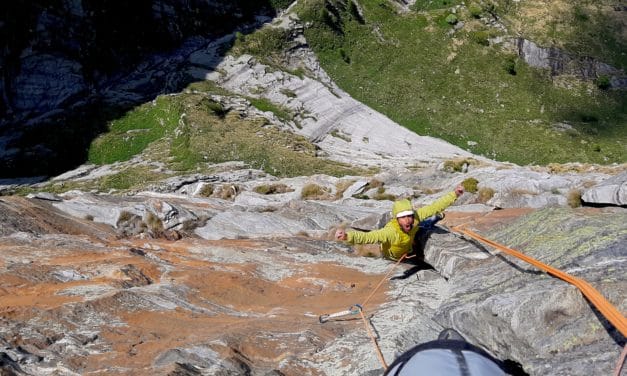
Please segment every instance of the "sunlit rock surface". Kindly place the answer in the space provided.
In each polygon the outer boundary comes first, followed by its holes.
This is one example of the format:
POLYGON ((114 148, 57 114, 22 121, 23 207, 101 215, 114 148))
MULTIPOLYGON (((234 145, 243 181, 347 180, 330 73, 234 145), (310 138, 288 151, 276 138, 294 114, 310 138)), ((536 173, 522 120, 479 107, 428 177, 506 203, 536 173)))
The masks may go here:
POLYGON ((582 200, 588 203, 593 204, 627 206, 627 171, 608 179, 604 180, 595 186, 585 191, 582 196, 582 200))
POLYGON ((383 368, 362 321, 357 314, 319 324, 318 315, 342 311, 365 301, 383 278, 384 282, 363 307, 387 363, 413 345, 436 338, 442 327, 454 327, 472 342, 503 358, 519 364, 529 375, 584 375, 611 372, 625 339, 600 317, 573 286, 538 272, 531 267, 447 231, 446 225, 466 223, 484 234, 594 284, 621 312, 625 312, 626 213, 624 209, 514 209, 477 213, 451 209, 444 223, 425 240, 425 258, 436 271, 419 270, 409 263, 398 266, 382 259, 359 256, 349 246, 330 240, 322 228, 335 222, 350 222, 384 215, 388 208, 356 205, 354 201, 292 201, 277 210, 261 213, 230 201, 171 195, 119 197, 71 194, 55 197, 29 198, 7 197, 0 199, 2 237, 0 241, 0 317, 1 369, 9 374, 119 374, 348 375, 381 374, 383 368), (185 218, 204 218, 202 227, 170 226, 180 237, 167 241, 164 232, 148 229, 135 234, 122 231, 123 223, 114 224, 104 213, 130 211, 141 217, 148 213, 177 222, 172 209, 185 218), (266 214, 268 234, 256 229, 247 234, 230 230, 258 222, 261 214, 266 214), (283 225, 284 233, 271 235, 270 223, 283 225), (206 227, 216 218, 221 226, 206 227))

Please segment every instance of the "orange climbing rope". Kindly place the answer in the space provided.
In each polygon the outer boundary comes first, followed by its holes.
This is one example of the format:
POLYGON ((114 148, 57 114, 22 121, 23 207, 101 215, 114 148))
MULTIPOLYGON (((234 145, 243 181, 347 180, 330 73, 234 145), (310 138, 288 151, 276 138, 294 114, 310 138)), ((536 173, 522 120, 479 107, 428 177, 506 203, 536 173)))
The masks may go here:
POLYGON ((369 323, 364 314, 363 308, 365 305, 372 297, 388 277, 391 272, 405 259, 409 257, 405 253, 388 271, 369 295, 362 304, 356 304, 352 306, 347 310, 330 314, 324 314, 319 316, 320 323, 324 323, 332 318, 344 316, 346 315, 359 313, 369 336, 377 353, 379 359, 384 369, 388 368, 376 338, 371 329, 369 323))
POLYGON ((400 262, 407 258, 407 254, 404 254, 389 270, 370 294, 364 301, 361 305, 360 314, 365 327, 372 341, 374 347, 377 352, 378 357, 384 369, 387 370, 388 366, 384 359, 383 355, 374 335, 366 318, 363 312, 363 308, 367 302, 368 302, 383 283, 400 262))
POLYGON ((365 327, 376 351, 379 359, 385 371, 386 369, 387 371, 388 366, 384 358, 380 348, 376 340, 376 338, 374 334, 373 334, 369 324, 363 312, 363 310, 360 310, 360 314, 365 327))
POLYGON ((620 357, 619 356, 619 360, 617 362, 613 376, 620 376, 621 371, 627 355, 627 343, 624 347, 620 357))
POLYGON ((463 234, 502 251, 507 254, 518 258, 544 271, 577 287, 582 293, 617 330, 627 337, 627 319, 608 301, 593 287, 587 282, 572 276, 560 270, 545 264, 522 253, 488 239, 470 230, 466 229, 461 226, 452 227, 452 230, 463 234))
POLYGON ((396 267, 397 266, 407 257, 408 259, 407 254, 403 254, 396 262, 389 270, 370 294, 364 301, 361 305, 363 307, 372 297, 387 278, 396 267))
MULTIPOLYGON (((507 247, 484 237, 470 230, 464 228, 460 225, 450 229, 498 249, 509 255, 516 257, 548 273, 577 287, 582 293, 621 334, 627 337, 627 319, 593 287, 585 281, 572 276, 560 270, 545 264, 520 252, 507 247)), ((330 318, 359 312, 377 353, 379 359, 384 369, 388 368, 380 348, 367 320, 364 314, 363 308, 399 263, 407 257, 406 253, 393 265, 361 305, 356 304, 348 310, 329 315, 320 315, 320 323, 326 322, 330 318)), ((619 359, 614 374, 615 376, 619 375, 623 365, 627 351, 627 346, 625 346, 619 359)))

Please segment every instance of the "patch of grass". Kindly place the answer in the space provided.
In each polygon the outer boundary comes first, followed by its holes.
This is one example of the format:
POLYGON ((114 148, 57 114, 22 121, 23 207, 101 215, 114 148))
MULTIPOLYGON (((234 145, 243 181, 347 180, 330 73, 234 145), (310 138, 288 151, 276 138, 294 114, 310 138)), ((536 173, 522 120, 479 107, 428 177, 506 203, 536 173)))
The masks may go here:
POLYGON ((516 58, 514 57, 508 57, 503 64, 503 69, 504 67, 505 71, 511 75, 516 75, 516 58))
POLYGON ((0 196, 7 195, 14 195, 25 196, 29 194, 33 194, 39 192, 46 192, 58 194, 73 190, 78 190, 87 191, 93 188, 89 182, 85 181, 76 181, 50 182, 34 187, 27 185, 19 186, 14 189, 5 191, 0 194, 0 196))
POLYGON ((122 211, 121 211, 116 222, 117 226, 118 225, 121 223, 123 223, 131 221, 136 215, 128 211, 124 210, 122 211))
POLYGON ((595 83, 599 89, 604 90, 606 90, 610 88, 611 86, 610 78, 609 77, 605 75, 600 75, 595 81, 595 83))
POLYGON ((457 158, 455 159, 447 160, 443 163, 442 167, 444 171, 453 172, 461 172, 468 168, 468 166, 479 164, 476 160, 472 158, 457 158))
POLYGON ((202 197, 211 197, 214 192, 214 186, 211 184, 204 184, 200 190, 199 189, 198 195, 202 197))
POLYGON ((162 220, 154 213, 149 211, 146 215, 145 222, 150 230, 154 233, 158 233, 162 231, 163 231, 164 228, 162 220))
POLYGON ((378 200, 384 200, 395 201, 397 198, 397 196, 395 195, 383 192, 377 192, 374 196, 373 194, 373 199, 378 200))
POLYGON ((130 190, 134 188, 145 187, 148 183, 160 181, 166 176, 162 173, 154 172, 152 168, 148 166, 138 166, 136 167, 131 167, 114 174, 104 176, 96 180, 94 187, 101 191, 117 190, 122 191, 130 190))
POLYGON ((476 178, 471 177, 462 181, 461 185, 463 186, 465 191, 471 193, 476 193, 478 189, 477 186, 479 182, 476 178))
POLYGON ((355 180, 340 180, 336 185, 336 191, 335 198, 338 199, 342 197, 343 197, 343 193, 353 184, 355 183, 355 180))
POLYGON ((459 20, 458 21, 458 17, 454 14, 450 14, 446 16, 445 20, 448 24, 453 25, 457 24, 459 20))
POLYGON ((213 195, 214 196, 224 200, 232 200, 240 193, 241 189, 239 186, 232 184, 223 184, 217 188, 213 195))
POLYGON ((297 96, 297 95, 293 90, 286 88, 282 88, 280 91, 281 93, 290 98, 296 98, 297 96))
POLYGON ((469 39, 475 43, 482 46, 486 46, 486 47, 490 45, 489 39, 490 37, 490 33, 486 30, 475 30, 477 31, 472 31, 468 33, 469 39))
POLYGON ((293 120, 294 116, 290 110, 282 106, 277 105, 265 98, 252 98, 247 98, 254 107, 263 112, 272 112, 280 119, 287 122, 293 120))
POLYGON ((273 66, 280 63, 283 59, 283 54, 290 44, 290 39, 289 30, 277 27, 273 27, 268 25, 250 34, 245 35, 239 32, 236 36, 235 42, 231 48, 230 53, 236 56, 247 54, 255 56, 263 63, 267 65, 273 66))
POLYGON ((272 194, 277 194, 291 192, 295 190, 285 184, 279 183, 281 184, 265 184, 257 186, 253 189, 254 192, 265 195, 272 194))
MULTIPOLYGON (((316 157, 316 147, 305 138, 267 126, 265 119, 253 119, 243 118, 234 113, 229 113, 223 119, 217 116, 203 105, 203 94, 190 94, 179 97, 182 106, 185 110, 186 116, 177 130, 177 134, 173 137, 166 148, 170 150, 168 161, 170 168, 179 171, 187 171, 201 169, 208 164, 213 164, 231 161, 241 161, 253 168, 260 169, 272 175, 282 177, 305 176, 317 174, 325 174, 334 176, 359 175, 366 172, 337 162, 316 157)), ((259 102, 267 105, 268 100, 259 102)))
POLYGON ((413 189, 420 190, 423 194, 427 195, 430 195, 441 192, 442 190, 443 189, 426 188, 416 187, 413 189))
POLYGON ((418 0, 412 5, 411 9, 418 11, 424 11, 450 8, 457 5, 461 4, 463 0, 418 0))
POLYGON ((215 101, 205 97, 204 104, 206 107, 207 111, 211 111, 212 112, 217 116, 221 118, 224 118, 228 112, 221 103, 215 101))
POLYGON ((350 137, 342 133, 337 130, 333 130, 330 134, 332 136, 343 140, 347 142, 351 142, 352 141, 350 137))
POLYGON ((367 184, 367 188, 369 189, 378 188, 382 188, 385 184, 384 182, 373 178, 367 184))
POLYGON ((313 183, 308 184, 304 185, 301 191, 301 198, 305 200, 310 199, 308 200, 315 199, 325 199, 328 194, 328 190, 321 186, 313 183))
POLYGON ((214 81, 205 80, 203 81, 199 81, 190 83, 184 90, 184 92, 201 92, 209 94, 226 95, 232 94, 216 84, 214 81))
POLYGON ((128 113, 121 118, 113 121, 109 124, 109 132, 100 136, 93 141, 88 152, 88 161, 99 165, 128 160, 132 157, 140 153, 151 143, 163 137, 177 127, 181 113, 181 109, 176 100, 172 100, 171 97, 161 96, 155 100, 145 104, 128 113))
POLYGON ((477 201, 481 203, 486 203, 494 196, 495 192, 492 188, 486 187, 479 189, 477 193, 477 201))
POLYGON ((300 79, 304 79, 307 75, 307 73, 304 68, 300 67, 299 67, 295 69, 288 69, 288 72, 293 75, 299 77, 300 79))
MULTIPOLYGON (((449 36, 450 26, 443 22, 446 12, 441 10, 452 5, 418 1, 415 6, 420 12, 397 13, 393 6, 382 6, 379 0, 364 0, 359 2, 366 22, 362 24, 352 19, 348 11, 343 9, 336 0, 310 0, 298 3, 298 12, 309 26, 305 31, 305 36, 319 58, 321 65, 338 85, 356 99, 377 110, 414 132, 439 137, 463 148, 468 148, 468 141, 478 142, 471 151, 493 159, 525 165, 575 161, 604 164, 625 162, 625 144, 627 137, 627 97, 616 90, 599 90, 586 85, 555 85, 548 72, 530 67, 516 60, 512 66, 512 56, 498 45, 477 46, 473 32, 482 32, 481 42, 500 35, 501 31, 473 26, 473 21, 449 36), (321 18, 320 10, 330 4, 336 9, 335 24, 341 26, 340 32, 331 29, 321 18), (579 134, 569 134, 555 131, 551 125, 561 122, 570 123, 579 134), (593 127, 578 116, 582 111, 599 118, 593 127), (341 47, 351 59, 347 65, 338 52, 341 47), (589 133, 590 128, 597 128, 598 134, 589 133)), ((498 0, 485 13, 514 14, 523 5, 498 0)))
POLYGON ((582 206, 582 194, 580 190, 575 189, 570 191, 569 191, 567 195, 567 202, 570 207, 574 208, 582 206))
POLYGON ((468 9, 472 17, 476 18, 480 18, 483 12, 483 10, 481 6, 475 3, 470 3, 468 7, 468 9))

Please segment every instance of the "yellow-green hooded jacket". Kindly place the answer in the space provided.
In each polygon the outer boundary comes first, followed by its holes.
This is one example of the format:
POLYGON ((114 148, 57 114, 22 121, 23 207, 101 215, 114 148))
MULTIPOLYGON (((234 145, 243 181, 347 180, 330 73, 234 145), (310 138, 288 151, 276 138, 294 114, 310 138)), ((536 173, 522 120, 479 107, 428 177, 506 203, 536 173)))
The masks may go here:
POLYGON ((457 196, 454 192, 450 192, 429 205, 414 210, 410 200, 400 200, 395 202, 393 206, 392 213, 393 217, 383 228, 369 232, 349 231, 347 234, 347 241, 352 244, 371 244, 380 243, 383 257, 393 260, 397 260, 405 254, 411 251, 413 242, 415 235, 419 229, 418 223, 423 220, 435 214, 442 212, 456 200, 457 196), (396 218, 397 214, 403 212, 414 211, 414 224, 409 233, 405 233, 400 227, 396 218))

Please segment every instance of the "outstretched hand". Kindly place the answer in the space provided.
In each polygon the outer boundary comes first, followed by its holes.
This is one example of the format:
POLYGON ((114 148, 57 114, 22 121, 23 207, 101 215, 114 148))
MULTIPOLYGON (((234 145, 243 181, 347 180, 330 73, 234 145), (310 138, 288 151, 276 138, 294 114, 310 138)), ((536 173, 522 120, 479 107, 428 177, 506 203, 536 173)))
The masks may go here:
POLYGON ((343 229, 337 229, 335 233, 335 237, 337 240, 341 240, 343 241, 347 240, 347 235, 345 230, 343 229))
POLYGON ((458 185, 455 189, 455 193, 459 198, 464 192, 464 187, 462 185, 458 185))

